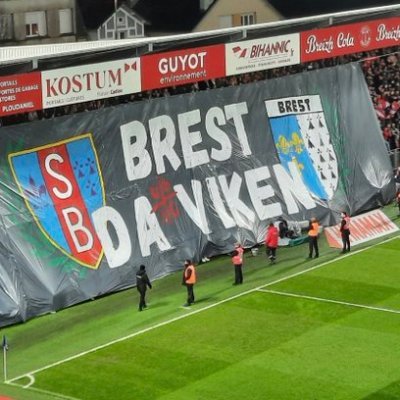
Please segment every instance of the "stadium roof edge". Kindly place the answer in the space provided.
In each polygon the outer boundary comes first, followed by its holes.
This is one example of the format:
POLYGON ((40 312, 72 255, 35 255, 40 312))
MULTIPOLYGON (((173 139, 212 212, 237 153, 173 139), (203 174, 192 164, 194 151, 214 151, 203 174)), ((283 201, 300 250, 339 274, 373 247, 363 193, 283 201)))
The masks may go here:
POLYGON ((101 51, 133 48, 137 48, 147 46, 151 49, 153 44, 176 42, 193 39, 203 39, 232 34, 242 33, 245 39, 247 32, 273 28, 285 27, 297 24, 315 23, 326 20, 332 20, 332 24, 335 19, 345 18, 357 16, 361 18, 370 15, 382 13, 400 11, 400 5, 394 5, 354 10, 335 13, 322 14, 310 17, 305 17, 244 26, 184 34, 156 37, 102 41, 75 42, 59 44, 49 44, 41 45, 0 47, 0 65, 44 59, 59 56, 59 57, 89 52, 93 53, 101 51))

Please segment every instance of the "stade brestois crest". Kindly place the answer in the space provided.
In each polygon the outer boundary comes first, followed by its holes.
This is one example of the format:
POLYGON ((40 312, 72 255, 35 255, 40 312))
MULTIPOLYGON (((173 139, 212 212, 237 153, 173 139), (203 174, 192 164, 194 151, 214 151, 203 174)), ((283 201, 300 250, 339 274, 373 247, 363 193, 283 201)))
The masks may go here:
POLYGON ((91 220, 91 214, 105 204, 104 190, 96 152, 90 134, 13 154, 9 158, 13 173, 28 207, 39 227, 50 242, 58 248, 65 254, 80 264, 92 268, 97 268, 102 258, 102 248, 91 220))
POLYGON ((290 174, 294 161, 295 166, 301 174, 303 181, 311 192, 321 200, 331 200, 338 184, 338 164, 322 105, 321 99, 318 95, 289 98, 274 99, 265 102, 274 140, 280 160, 290 174))

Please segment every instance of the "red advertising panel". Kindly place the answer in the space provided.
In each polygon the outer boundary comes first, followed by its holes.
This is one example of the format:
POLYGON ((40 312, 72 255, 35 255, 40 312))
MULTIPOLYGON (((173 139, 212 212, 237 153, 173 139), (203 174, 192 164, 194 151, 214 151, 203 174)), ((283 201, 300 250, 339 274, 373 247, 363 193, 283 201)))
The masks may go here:
POLYGON ((321 59, 339 56, 381 48, 399 45, 400 41, 400 17, 384 19, 363 22, 307 31, 301 33, 301 61, 306 62, 321 59))
POLYGON ((142 90, 148 90, 186 84, 225 76, 225 53, 224 44, 188 49, 145 56, 141 58, 142 68, 142 90))
POLYGON ((41 80, 41 76, 40 72, 35 72, 31 73, 21 74, 0 77, 0 116, 5 116, 19 113, 23 113, 41 109, 42 105, 41 80))

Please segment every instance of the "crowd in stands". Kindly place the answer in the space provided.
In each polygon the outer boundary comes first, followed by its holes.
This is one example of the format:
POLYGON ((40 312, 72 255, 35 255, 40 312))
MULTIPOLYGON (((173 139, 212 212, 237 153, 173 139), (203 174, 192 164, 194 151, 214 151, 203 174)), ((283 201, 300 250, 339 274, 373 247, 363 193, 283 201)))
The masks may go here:
POLYGON ((213 80, 203 81, 188 85, 176 86, 112 98, 65 106, 28 113, 9 116, 1 118, 0 125, 5 126, 42 119, 46 119, 83 112, 95 110, 124 103, 133 102, 206 90, 211 90, 216 88, 241 85, 257 81, 266 80, 321 68, 329 67, 350 62, 360 62, 364 73, 375 109, 382 128, 382 132, 386 142, 388 150, 394 150, 400 148, 400 54, 395 47, 338 57, 281 68, 242 74, 213 80))

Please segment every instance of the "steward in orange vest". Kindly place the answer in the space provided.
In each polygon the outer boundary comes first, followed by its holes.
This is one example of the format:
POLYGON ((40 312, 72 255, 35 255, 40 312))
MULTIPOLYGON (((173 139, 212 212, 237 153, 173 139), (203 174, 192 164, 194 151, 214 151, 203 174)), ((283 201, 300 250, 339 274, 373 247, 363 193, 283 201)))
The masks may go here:
POLYGON ((319 258, 318 240, 319 228, 319 224, 316 218, 312 218, 309 225, 308 235, 309 239, 309 258, 312 258, 313 254, 314 249, 315 251, 315 258, 319 258))
POLYGON ((350 218, 347 214, 346 212, 342 212, 341 215, 342 219, 341 222, 340 229, 343 245, 342 253, 345 253, 346 251, 350 251, 350 218))
MULTIPOLYGON (((239 255, 241 255, 243 258, 244 250, 244 249, 238 241, 236 244, 235 242, 235 250, 238 251, 239 255)), ((243 262, 243 259, 242 260, 243 262)))
POLYGON ((235 277, 234 285, 242 284, 243 282, 243 275, 242 270, 243 258, 242 253, 238 250, 234 250, 231 255, 232 257, 232 263, 234 267, 235 277))
POLYGON ((194 303, 195 300, 193 287, 196 282, 196 272, 194 264, 190 260, 186 260, 184 266, 183 276, 183 280, 182 284, 186 286, 187 288, 187 303, 183 306, 187 307, 194 303))

